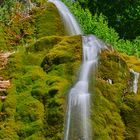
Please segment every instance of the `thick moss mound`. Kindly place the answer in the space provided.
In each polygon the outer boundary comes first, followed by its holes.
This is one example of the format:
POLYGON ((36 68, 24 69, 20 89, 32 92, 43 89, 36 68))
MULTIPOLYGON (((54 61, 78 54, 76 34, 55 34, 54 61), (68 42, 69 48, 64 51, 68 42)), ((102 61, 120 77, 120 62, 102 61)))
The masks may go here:
POLYGON ((13 17, 11 17, 11 20, 8 25, 3 25, 1 22, 0 25, 1 25, 0 30, 0 40, 1 50, 13 50, 18 49, 18 46, 26 46, 30 44, 35 42, 38 39, 45 36, 53 36, 51 35, 60 36, 64 36, 65 34, 64 27, 58 11, 56 7, 51 3, 45 1, 44 3, 42 0, 42 5, 39 6, 41 7, 34 7, 30 12, 28 16, 25 15, 25 14, 18 12, 20 13, 17 12, 13 14, 13 17))
POLYGON ((5 102, 0 99, 0 139, 7 140, 19 140, 17 139, 38 140, 51 139, 58 140, 62 138, 63 132, 63 123, 65 103, 65 94, 68 90, 72 83, 76 78, 75 76, 81 60, 81 36, 69 37, 58 37, 64 35, 64 29, 60 17, 56 8, 53 4, 48 3, 44 3, 44 5, 40 7, 36 7, 29 13, 29 17, 25 17, 19 13, 15 13, 14 17, 9 26, 1 26, 0 33, 0 40, 1 50, 16 50, 15 54, 10 57, 7 65, 4 69, 0 69, 0 75, 6 79, 10 79, 11 87, 6 92, 0 91, 0 96, 6 96, 5 102), (45 58, 50 58, 49 63, 54 58, 56 54, 61 62, 66 58, 73 61, 69 64, 65 60, 63 64, 59 62, 49 67, 53 71, 48 72, 46 65, 49 65, 45 58), (51 36, 53 35, 60 35, 58 36, 51 36))
POLYGON ((39 40, 34 44, 30 46, 24 51, 13 54, 9 59, 8 64, 5 70, 5 76, 11 79, 12 84, 11 88, 7 92, 7 97, 5 102, 1 103, 1 112, 4 114, 1 114, 0 139, 10 140, 27 139, 38 139, 42 140, 45 139, 50 139, 57 140, 61 139, 63 135, 63 131, 65 103, 66 94, 69 88, 72 84, 76 78, 76 73, 78 70, 81 60, 81 36, 67 37, 59 37, 55 36, 53 37, 45 37, 39 40), (48 43, 42 43, 44 42, 50 42, 48 43))
POLYGON ((36 20, 37 34, 37 38, 40 38, 41 37, 54 35, 61 36, 65 34, 64 31, 64 27, 61 19, 57 9, 53 4, 49 3, 48 2, 46 9, 46 10, 39 11, 41 12, 36 16, 36 20))
MULTIPOLYGON (((139 130, 140 124, 139 118, 140 112, 139 107, 140 103, 139 96, 139 90, 137 94, 137 96, 136 94, 131 92, 130 87, 130 82, 132 79, 132 77, 129 70, 130 66, 135 69, 132 65, 135 66, 134 62, 132 61, 130 62, 131 57, 115 52, 103 51, 101 55, 99 63, 98 72, 95 85, 96 89, 94 93, 92 93, 93 97, 92 96, 93 102, 93 130, 94 136, 96 140, 125 140, 123 139, 132 140, 139 140, 139 138, 140 128, 139 130)), ((137 62, 137 64, 140 64, 138 60, 135 57, 135 62, 137 62)))
MULTIPOLYGON (((1 115, 0 138, 3 139, 15 140, 21 139, 60 140, 63 136, 63 125, 66 94, 71 85, 76 79, 76 73, 80 65, 81 59, 81 36, 65 37, 51 36, 41 38, 31 45, 27 47, 23 52, 23 50, 12 55, 9 60, 6 70, 1 70, 4 76, 11 79, 12 87, 7 92, 7 99, 0 104, 0 108, 3 115, 1 115)), ((93 137, 97 140, 139 140, 140 127, 140 123, 139 119, 140 115, 140 99, 139 90, 136 96, 130 89, 130 82, 132 79, 129 68, 133 69, 138 72, 140 64, 138 59, 114 52, 106 51, 102 52, 100 57, 96 81, 91 87, 91 98, 93 103, 92 114, 93 137)), ((137 88, 139 89, 139 83, 137 88)))
MULTIPOLYGON (((45 1, 43 0, 40 7, 36 7, 29 13, 29 17, 25 17, 16 13, 11 23, 7 26, 2 25, 0 28, 0 40, 1 50, 15 50, 15 52, 9 59, 7 66, 0 70, 0 76, 10 80, 12 86, 6 91, 0 91, 0 139, 7 140, 60 140, 63 138, 64 126, 64 116, 66 108, 66 97, 69 89, 76 80, 81 61, 82 50, 81 37, 79 36, 74 36, 70 37, 64 36, 65 32, 61 19, 56 7, 52 4, 43 2, 45 1), (6 96, 6 100, 1 100, 2 96, 6 96)), ((92 119, 91 123, 93 128, 93 138, 96 140, 140 140, 140 79, 138 83, 138 90, 137 94, 133 93, 130 89, 131 84, 130 84, 133 79, 129 69, 132 69, 140 73, 140 62, 137 58, 128 56, 127 55, 109 51, 102 51, 99 61, 98 69, 95 80, 92 80, 95 74, 91 74, 90 88, 92 105, 91 111, 92 113, 92 119)))
POLYGON ((4 37, 4 33, 2 25, 0 23, 0 45, 3 49, 7 49, 6 44, 4 37))

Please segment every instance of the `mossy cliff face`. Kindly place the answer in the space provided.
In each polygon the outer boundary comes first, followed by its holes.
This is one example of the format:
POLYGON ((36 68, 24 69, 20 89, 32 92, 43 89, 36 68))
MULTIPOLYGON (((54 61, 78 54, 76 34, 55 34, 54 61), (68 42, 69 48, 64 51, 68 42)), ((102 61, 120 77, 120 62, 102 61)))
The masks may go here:
MULTIPOLYGON (((7 91, 0 91, 0 96, 6 96, 5 100, 0 99, 0 139, 7 140, 60 140, 63 138, 64 120, 66 105, 66 98, 71 86, 74 84, 77 79, 78 74, 82 58, 82 51, 81 36, 74 36, 70 37, 64 36, 65 33, 61 19, 55 6, 49 3, 44 3, 42 7, 37 7, 30 12, 30 16, 25 18, 20 15, 16 14, 14 19, 9 26, 1 26, 0 31, 0 39, 1 50, 15 50, 15 53, 11 55, 5 68, 0 69, 0 76, 10 80, 11 86, 7 91)), ((130 82, 133 78, 129 71, 130 68, 140 73, 140 62, 137 58, 128 56, 127 55, 109 51, 103 51, 100 57, 95 80, 92 80, 95 75, 91 76, 90 88, 92 107, 91 106, 92 118, 93 136, 95 140, 140 140, 140 120, 139 122, 140 114, 140 81, 138 84, 138 93, 134 94, 130 89, 130 82)))
POLYGON ((49 3, 50 4, 47 4, 46 8, 48 9, 46 10, 39 11, 41 12, 36 16, 36 20, 37 34, 37 38, 39 38, 45 36, 49 36, 54 35, 61 36, 65 34, 64 29, 64 27, 61 19, 57 9, 54 5, 49 3))
POLYGON ((45 36, 49 36, 53 35, 60 36, 64 36, 65 33, 63 24, 57 9, 53 4, 45 2, 41 2, 44 3, 38 7, 34 7, 31 12, 30 10, 29 16, 25 15, 24 13, 16 12, 15 12, 11 18, 11 20, 8 25, 3 25, 5 24, 0 23, 0 40, 1 50, 13 50, 17 49, 17 46, 26 46, 30 44, 35 42, 38 39, 45 36))
POLYGON ((8 64, 5 70, 5 75, 11 79, 12 86, 7 92, 7 97, 5 101, 6 102, 2 102, 1 109, 2 114, 1 119, 0 139, 16 140, 17 139, 41 139, 39 140, 47 139, 60 140, 63 136, 63 131, 65 104, 66 95, 69 89, 72 84, 76 79, 76 73, 80 65, 81 59, 81 36, 65 37, 61 37, 53 36, 51 37, 45 37, 40 39, 34 44, 30 46, 23 52, 16 53, 12 55, 9 59, 8 64), (44 43, 48 41, 50 43, 44 43))
MULTIPOLYGON (((135 61, 130 61, 132 58, 123 54, 122 54, 115 52, 103 51, 100 56, 98 69, 95 86, 96 91, 92 92, 93 111, 92 115, 93 119, 93 133, 96 140, 125 140, 123 139, 130 140, 138 140, 140 139, 139 135, 140 131, 140 123, 139 118, 140 112, 139 107, 140 109, 140 99, 139 90, 137 94, 131 92, 130 87, 130 82, 132 79, 132 77, 129 70, 131 68, 138 72, 140 72, 139 61, 134 56, 135 61), (137 67, 135 64, 133 63, 137 63, 137 67)), ((139 85, 138 88, 139 89, 139 85)))
POLYGON ((15 14, 15 18, 14 19, 9 26, 4 26, 4 28, 0 30, 1 44, 1 50, 5 51, 8 50, 15 50, 15 53, 11 55, 5 68, 0 69, 0 76, 10 80, 11 86, 7 91, 0 91, 0 139, 7 140, 20 140, 24 139, 31 140, 59 140, 63 138, 64 113, 66 106, 65 100, 67 96, 68 91, 74 82, 75 82, 77 73, 80 66, 81 58, 81 36, 65 37, 64 34, 64 30, 63 25, 57 10, 55 6, 49 3, 44 3, 43 7, 37 7, 32 10, 29 17, 23 17, 20 15, 15 14), (1 100, 2 96, 7 98, 5 100, 1 100))

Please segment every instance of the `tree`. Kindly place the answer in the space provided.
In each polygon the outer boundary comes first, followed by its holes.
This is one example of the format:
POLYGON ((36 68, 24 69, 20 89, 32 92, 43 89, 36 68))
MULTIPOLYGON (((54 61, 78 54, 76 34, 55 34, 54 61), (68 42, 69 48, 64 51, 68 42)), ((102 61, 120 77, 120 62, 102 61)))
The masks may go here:
POLYGON ((137 38, 135 37, 140 35, 140 27, 139 29, 140 23, 140 1, 138 0, 87 0, 85 1, 81 0, 77 0, 83 8, 88 8, 94 16, 95 12, 96 14, 100 15, 101 13, 106 16, 108 20, 109 26, 114 27, 119 34, 121 38, 127 39, 131 40, 137 38))

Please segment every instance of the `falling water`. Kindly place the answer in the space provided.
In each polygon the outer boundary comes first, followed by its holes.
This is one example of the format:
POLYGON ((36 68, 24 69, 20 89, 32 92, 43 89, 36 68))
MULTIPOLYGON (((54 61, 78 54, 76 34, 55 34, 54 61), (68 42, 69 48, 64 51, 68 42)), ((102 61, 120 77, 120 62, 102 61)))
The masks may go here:
MULTIPOLYGON (((84 36, 82 37, 83 49, 83 61, 82 63, 78 81, 77 82, 70 91, 68 97, 67 113, 65 129, 64 136, 64 140, 92 140, 92 136, 90 123, 90 103, 89 84, 89 78, 91 69, 96 67, 98 60, 98 55, 101 49, 105 47, 105 45, 98 39, 93 35, 87 35, 89 36, 84 36)), ((69 35, 75 35, 82 34, 82 33, 79 26, 74 17, 70 12, 68 9, 61 1, 57 0, 49 0, 49 2, 51 2, 55 4, 58 9, 63 20, 65 27, 65 28, 69 29, 67 30, 69 35)))
POLYGON ((90 123, 90 94, 88 93, 89 79, 91 69, 96 67, 96 66, 98 62, 98 55, 101 49, 105 47, 104 44, 93 35, 87 35, 89 36, 84 36, 82 40, 83 40, 83 62, 81 68, 79 79, 75 85, 70 91, 69 96, 68 109, 67 118, 67 122, 66 127, 64 140, 92 140, 92 136, 90 123))
POLYGON ((132 75, 133 80, 132 81, 130 89, 132 91, 136 94, 138 89, 138 85, 139 73, 136 72, 132 69, 129 70, 132 75))
POLYGON ((50 2, 54 3, 58 10, 61 16, 62 20, 64 24, 67 35, 77 35, 82 34, 82 32, 80 28, 78 23, 77 22, 75 18, 69 10, 65 5, 64 3, 63 3, 59 0, 47 0, 50 2))

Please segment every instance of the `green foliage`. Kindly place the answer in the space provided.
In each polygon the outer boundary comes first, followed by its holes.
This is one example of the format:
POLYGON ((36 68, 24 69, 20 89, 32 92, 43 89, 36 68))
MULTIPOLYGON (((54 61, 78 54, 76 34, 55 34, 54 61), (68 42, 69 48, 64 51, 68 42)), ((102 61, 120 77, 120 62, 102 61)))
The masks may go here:
POLYGON ((72 3, 74 4, 68 3, 66 3, 69 7, 72 12, 76 17, 80 24, 82 29, 83 29, 84 33, 89 34, 93 33, 94 34, 108 43, 112 43, 117 41, 119 37, 118 35, 113 28, 109 28, 105 16, 102 15, 102 13, 99 17, 96 13, 93 17, 92 15, 88 9, 82 9, 82 7, 77 3, 72 3))
POLYGON ((132 1, 126 0, 128 1, 124 0, 119 1, 119 0, 114 1, 106 0, 99 0, 101 1, 95 0, 85 0, 87 1, 79 0, 75 0, 78 1, 83 8, 88 8, 92 14, 92 15, 96 14, 100 15, 101 13, 106 16, 108 20, 109 26, 113 27, 119 34, 121 38, 129 39, 130 40, 134 39, 138 36, 140 35, 139 33, 140 31, 138 27, 140 22, 139 23, 140 9, 140 1, 138 0, 132 1))
MULTIPOLYGON (((63 136, 64 113, 66 108, 65 99, 69 89, 76 80, 76 75, 80 65, 82 52, 81 45, 81 36, 73 36, 71 37, 63 36, 65 32, 59 15, 56 7, 52 4, 41 5, 45 0, 35 0, 40 6, 40 7, 33 9, 30 14, 30 18, 24 19, 21 17, 15 16, 16 18, 10 24, 10 25, 0 29, 0 44, 2 44, 2 49, 11 49, 13 45, 17 49, 16 53, 10 56, 8 63, 5 69, 0 69, 0 75, 11 81, 12 85, 5 94, 7 94, 6 102, 0 102, 0 111, 2 111, 3 115, 0 114, 0 139, 9 140, 16 140, 20 139, 31 140, 61 140, 63 136), (25 36, 19 39, 18 37, 22 35, 24 32, 25 36)), ((114 52, 110 52, 104 51, 101 55, 96 81, 95 83, 90 82, 91 97, 93 105, 91 110, 92 114, 93 137, 98 140, 138 140, 140 137, 140 123, 139 119, 140 115, 139 96, 140 92, 138 89, 138 95, 134 97, 133 93, 130 93, 129 84, 131 77, 129 71, 129 67, 139 72, 140 72, 140 62, 134 57, 130 57, 114 52), (112 80, 113 84, 107 82, 108 78, 112 80), (94 84, 96 85, 96 89, 94 89, 94 84)), ((111 44, 117 49, 130 55, 134 54, 139 56, 139 47, 140 39, 138 38, 132 42, 128 41, 120 40, 118 35, 113 29, 108 27, 108 23, 105 16, 95 14, 93 17, 88 9, 83 10, 76 2, 73 6, 69 5, 71 9, 76 16, 78 18, 83 30, 88 34, 93 33, 105 41, 106 43, 111 44)), ((81 1, 84 5, 88 1, 81 1)), ((140 81, 137 87, 140 88, 140 81)))
POLYGON ((67 4, 71 11, 76 17, 79 22, 84 33, 89 34, 94 34, 103 40, 108 44, 110 44, 116 49, 121 52, 123 52, 129 55, 134 55, 138 57, 140 56, 139 49, 140 44, 140 40, 139 37, 132 41, 127 40, 119 39, 119 35, 118 34, 113 28, 109 27, 107 19, 103 14, 99 14, 99 15, 95 13, 93 16, 90 11, 87 9, 83 9, 77 2, 73 3, 65 1, 66 5, 67 4))
POLYGON ((4 1, 0 6, 0 12, 1 14, 0 18, 0 22, 3 22, 7 24, 10 20, 10 17, 12 13, 13 7, 14 9, 15 3, 17 1, 13 0, 4 0, 4 1))

